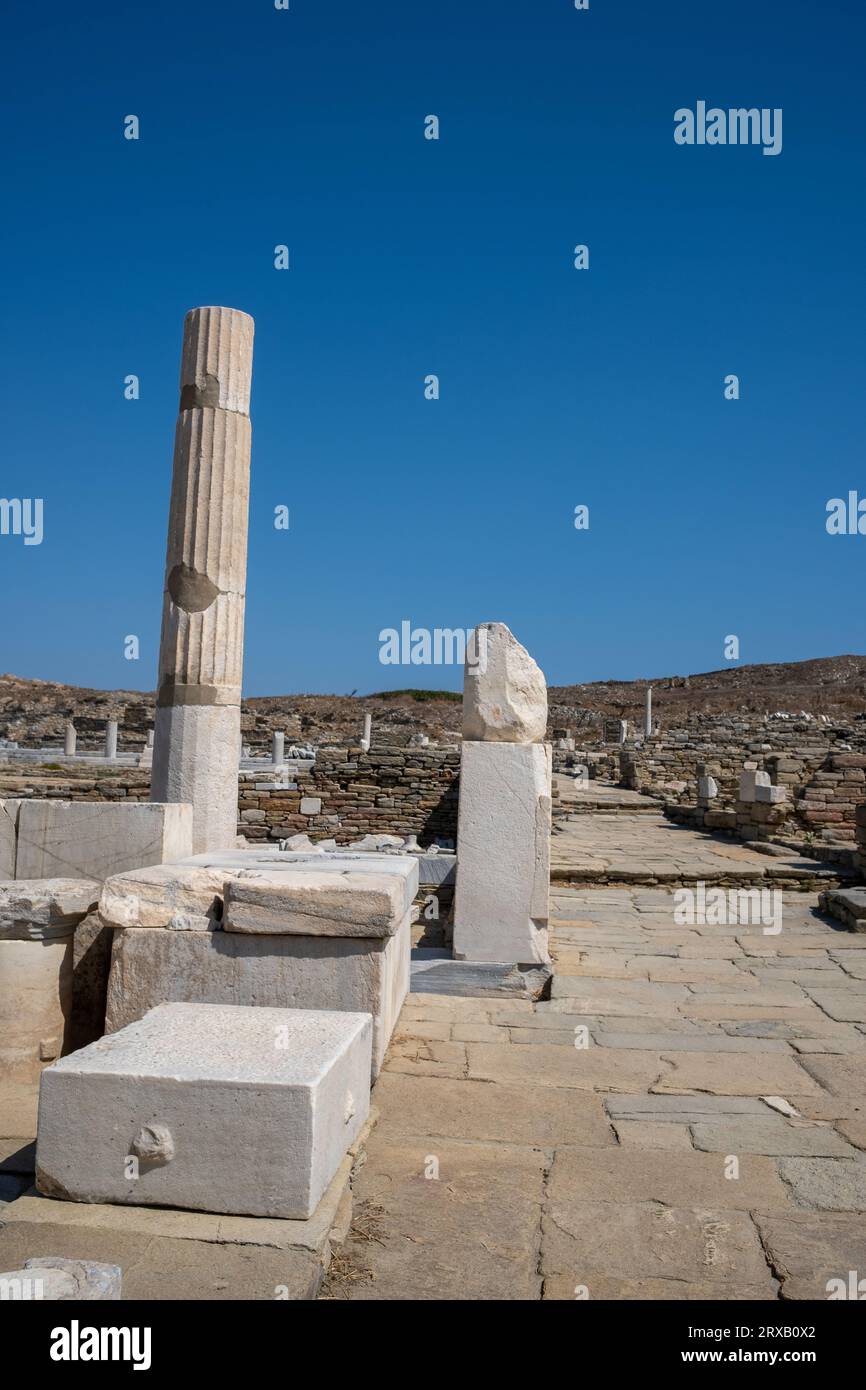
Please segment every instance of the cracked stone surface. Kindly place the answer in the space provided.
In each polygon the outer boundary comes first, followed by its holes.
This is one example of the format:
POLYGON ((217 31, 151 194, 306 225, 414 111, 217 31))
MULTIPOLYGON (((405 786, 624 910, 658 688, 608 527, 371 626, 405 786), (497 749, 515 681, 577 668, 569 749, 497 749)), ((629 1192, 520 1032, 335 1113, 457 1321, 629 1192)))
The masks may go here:
POLYGON ((551 904, 552 998, 539 1003, 412 994, 406 1004, 373 1098, 382 1115, 355 1183, 356 1223, 321 1297, 341 1298, 573 1300, 578 1297, 613 1299, 825 1299, 851 1269, 866 1273, 866 939, 818 912, 818 893, 784 889, 782 932, 766 935, 758 924, 678 925, 674 918, 674 876, 696 882, 702 872, 761 874, 786 862, 657 821, 649 807, 630 815, 627 795, 614 790, 611 815, 580 814, 555 838, 551 904), (652 868, 657 884, 570 884, 556 878, 555 865, 614 862, 652 868))

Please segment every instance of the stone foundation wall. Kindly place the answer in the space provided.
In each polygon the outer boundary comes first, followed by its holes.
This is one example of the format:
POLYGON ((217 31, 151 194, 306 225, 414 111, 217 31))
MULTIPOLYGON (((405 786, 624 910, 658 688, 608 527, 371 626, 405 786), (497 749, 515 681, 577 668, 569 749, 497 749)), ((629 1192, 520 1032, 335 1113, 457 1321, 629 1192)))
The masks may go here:
MULTIPOLYGON (((240 782, 238 832, 252 842, 273 841, 305 831, 314 839, 333 838, 343 845, 367 833, 416 834, 423 846, 435 841, 456 843, 460 748, 449 746, 400 747, 385 745, 363 752, 359 747, 319 749, 314 766, 298 776, 296 786, 270 789, 255 786, 267 776, 264 771, 240 782)), ((73 801, 149 800, 150 776, 149 769, 107 769, 102 777, 90 767, 73 770, 34 765, 22 773, 20 765, 10 764, 0 768, 0 797, 55 798, 73 801)))
POLYGON ((383 747, 364 752, 360 748, 318 749, 315 765, 307 774, 299 776, 296 789, 265 790, 251 785, 241 790, 239 833, 254 841, 277 840, 305 830, 313 839, 334 838, 341 845, 368 833, 416 834, 423 846, 435 840, 456 843, 460 749, 431 747, 383 747))

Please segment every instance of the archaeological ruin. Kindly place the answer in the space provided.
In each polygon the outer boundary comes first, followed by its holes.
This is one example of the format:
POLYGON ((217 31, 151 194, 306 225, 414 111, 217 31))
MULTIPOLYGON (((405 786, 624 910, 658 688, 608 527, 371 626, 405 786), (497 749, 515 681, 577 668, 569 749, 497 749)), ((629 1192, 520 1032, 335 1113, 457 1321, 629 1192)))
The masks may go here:
POLYGON ((235 308, 194 308, 184 322, 156 694, 44 692, 29 710, 11 692, 0 747, 0 1266, 9 1296, 56 1300, 571 1299, 656 1300, 804 1300, 822 1298, 840 1270, 866 1268, 866 1118, 866 721, 860 712, 677 710, 677 678, 642 684, 619 714, 549 688, 538 665, 505 623, 479 616, 465 662, 462 702, 348 699, 324 716, 242 700, 251 437, 252 318, 235 308))

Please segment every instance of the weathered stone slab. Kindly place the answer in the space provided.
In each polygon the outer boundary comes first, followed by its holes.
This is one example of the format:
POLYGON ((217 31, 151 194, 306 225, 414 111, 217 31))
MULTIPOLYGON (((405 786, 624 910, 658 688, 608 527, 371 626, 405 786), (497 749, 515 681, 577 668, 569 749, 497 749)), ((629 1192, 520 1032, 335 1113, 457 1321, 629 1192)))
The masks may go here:
POLYGON ((671 1206, 747 1211, 785 1209, 790 1206, 789 1196, 772 1159, 752 1155, 740 1165, 740 1175, 735 1181, 726 1178, 724 1156, 697 1152, 683 1153, 616 1148, 596 1151, 571 1147, 557 1151, 548 1187, 553 1205, 585 1201, 611 1203, 658 1202, 671 1206))
MULTIPOLYGON (((559 1275, 588 1290, 590 1299, 604 1298, 609 1279, 634 1281, 675 1279, 681 1281, 679 1298, 687 1297, 681 1283, 712 1286, 715 1298, 729 1298, 731 1290, 744 1286, 755 1296, 773 1298, 776 1289, 749 1213, 709 1207, 691 1211, 683 1206, 628 1201, 623 1192, 614 1204, 569 1199, 568 1194, 556 1195, 543 1219, 541 1267, 546 1279, 559 1275)), ((655 1164, 682 1161, 673 1155, 652 1155, 655 1164)))
POLYGON ((457 960, 549 965, 548 942, 551 790, 551 756, 549 746, 539 743, 523 745, 464 741, 461 752, 461 777, 458 823, 459 854, 454 910, 454 953, 457 960))
POLYGON ((729 1055, 694 1051, 673 1053, 669 1058, 670 1068, 655 1087, 658 1092, 704 1091, 721 1095, 750 1095, 785 1094, 795 1096, 821 1094, 820 1089, 812 1078, 793 1057, 773 1054, 745 1054, 729 1055))
POLYGON ((37 1186, 45 1195, 79 1201, 181 1207, 207 1211, 294 1218, 311 1216, 368 1114, 372 1029, 370 1015, 167 1003, 142 1020, 54 1064, 42 1076, 37 1144, 37 1186))
POLYGON ((866 1023, 866 993, 851 989, 826 989, 809 986, 806 991, 822 1011, 832 1019, 841 1022, 866 1023))
POLYGON ((535 1047, 478 1043, 467 1046, 470 1077, 485 1080, 569 1088, 584 1091, 604 1090, 629 1092, 642 1085, 651 1086, 666 1069, 657 1054, 642 1051, 622 1052, 597 1048, 580 1048, 541 1044, 535 1047))
MULTIPOLYGON (((297 887, 296 904, 302 904, 310 917, 308 934, 321 934, 321 914, 317 922, 310 906, 316 891, 303 889, 307 876, 313 884, 327 879, 331 887, 322 890, 339 894, 339 879, 349 873, 362 894, 368 881, 387 877, 396 903, 402 893, 403 911, 397 919, 399 923, 410 907, 418 888, 418 867, 414 856, 359 854, 327 855, 281 851, 275 847, 255 850, 228 851, 192 856, 181 863, 157 866, 115 876, 105 882, 100 900, 100 914, 105 924, 114 927, 166 927, 176 930, 209 931, 223 924, 223 905, 226 883, 246 883, 263 886, 272 885, 275 892, 284 882, 287 892, 297 887)), ((343 921, 349 921, 351 891, 342 900, 343 921)), ((333 935, 353 934, 333 920, 333 935)))
POLYGON ((289 872, 277 870, 244 871, 226 883, 224 902, 223 929, 229 932, 275 935, 382 937, 392 936, 401 924, 411 904, 410 877, 400 877, 396 874, 340 872, 324 867, 321 872, 289 872))
POLYGON ((433 1136, 461 1141, 471 1136, 474 1141, 491 1141, 549 1149, 570 1144, 602 1146, 615 1144, 613 1133, 598 1096, 548 1089, 531 1091, 522 1086, 502 1084, 493 1085, 477 1080, 410 1076, 386 1070, 377 1081, 373 1099, 381 1112, 376 1132, 380 1137, 405 1136, 433 1136))
MULTIPOLYGON (((228 1300, 313 1300, 318 1289, 322 1273, 320 1259, 309 1250, 273 1247, 266 1239, 257 1245, 255 1227, 278 1224, 258 1218, 207 1218, 198 1213, 172 1212, 168 1214, 190 1220, 196 1216, 218 1228, 220 1222, 243 1222, 247 1229, 232 1244, 214 1234, 205 1239, 180 1239, 128 1230, 111 1223, 113 1215, 131 1216, 132 1208, 85 1207, 103 1217, 101 1223, 87 1227, 52 1221, 8 1220, 11 1207, 6 1210, 7 1221, 0 1230, 0 1262, 23 1258, 36 1250, 64 1250, 71 1255, 82 1254, 89 1260, 114 1260, 124 1269, 123 1291, 127 1300, 209 1302, 228 1300)), ((79 1204, 43 1202, 53 1210, 74 1208, 79 1204)), ((137 1209, 146 1216, 159 1217, 158 1209, 137 1209)))
POLYGON ((300 936, 267 936, 214 931, 166 931, 132 928, 115 933, 107 995, 106 1030, 113 1033, 165 1002, 260 1005, 272 1008, 342 1010, 373 1015, 373 1075, 377 1074, 408 988, 411 926, 408 913, 397 933, 387 938, 300 936))
POLYGON ((719 1116, 750 1115, 766 1117, 768 1108, 757 1098, 702 1095, 658 1095, 636 1094, 623 1096, 610 1096, 605 1098, 605 1108, 616 1125, 621 1120, 684 1123, 696 1123, 719 1116))
POLYGON ((787 1300, 863 1299, 866 1287, 862 1282, 866 1265, 866 1222, 851 1219, 850 1215, 835 1217, 823 1211, 819 1214, 759 1215, 755 1218, 769 1257, 780 1276, 783 1297, 787 1300), (855 1274, 853 1285, 850 1276, 852 1270, 855 1274))
POLYGON ((651 1120, 641 1121, 617 1121, 615 1128, 620 1144, 626 1148, 692 1151, 693 1145, 688 1127, 684 1124, 664 1123, 656 1123, 651 1120))
POLYGON ((699 1123, 692 1126, 691 1131, 695 1148, 701 1151, 730 1154, 753 1153, 771 1156, 795 1156, 826 1157, 854 1156, 856 1152, 830 1126, 799 1124, 791 1124, 783 1119, 744 1116, 699 1123))
POLYGON ((633 1049, 639 1047, 661 1052, 694 1052, 699 1049, 703 1053, 738 1053, 775 1052, 790 1056, 785 1042, 780 1040, 731 1037, 725 1034, 706 1034, 664 1032, 640 1034, 610 1031, 601 1027, 594 1034, 594 1042, 601 1047, 633 1049))
POLYGON ((552 972, 548 966, 525 966, 445 959, 429 960, 416 958, 410 964, 410 988, 413 993, 434 994, 472 998, 486 997, 491 995, 533 999, 539 998, 546 988, 552 972))
POLYGON ((124 802, 74 802, 55 800, 24 800, 18 813, 17 879, 52 877, 103 879, 117 873, 180 859, 192 853, 192 809, 189 805, 124 802))
POLYGON ((866 1164, 859 1159, 823 1158, 806 1158, 795 1157, 781 1159, 780 1168, 783 1178, 790 1186, 796 1201, 802 1206, 827 1211, 866 1211, 866 1164))
POLYGON ((436 1300, 447 1297, 465 1300, 534 1300, 540 1296, 541 1282, 537 1268, 537 1234, 544 1191, 545 1155, 537 1149, 500 1143, 471 1145, 443 1138, 430 1147, 416 1139, 394 1138, 374 1132, 367 1147, 367 1160, 353 1184, 357 1225, 342 1250, 341 1266, 348 1276, 343 1283, 336 1271, 324 1287, 331 1297, 370 1300, 436 1300))

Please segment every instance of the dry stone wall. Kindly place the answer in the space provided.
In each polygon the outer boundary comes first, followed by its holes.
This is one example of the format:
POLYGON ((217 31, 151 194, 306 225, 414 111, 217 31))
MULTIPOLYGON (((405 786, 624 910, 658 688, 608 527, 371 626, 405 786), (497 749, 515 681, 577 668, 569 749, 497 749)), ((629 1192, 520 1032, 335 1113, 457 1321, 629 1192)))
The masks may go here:
MULTIPOLYGON (((275 841, 305 830, 314 840, 332 838, 343 845, 367 833, 416 834, 420 844, 456 842, 460 749, 450 746, 401 747, 386 745, 365 752, 357 747, 319 749, 313 766, 296 777, 292 786, 271 788, 255 784, 265 782, 265 771, 243 778, 239 790, 238 832, 252 842, 275 841)), ((74 801, 149 800, 150 774, 145 768, 112 769, 114 775, 98 775, 91 765, 81 769, 31 765, 22 776, 20 764, 0 767, 0 797, 55 798, 74 801)))

